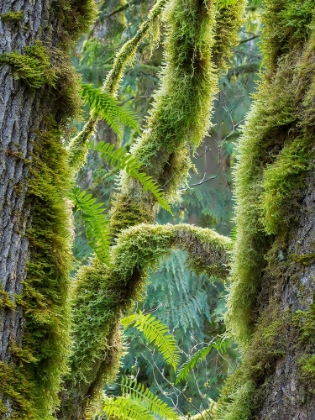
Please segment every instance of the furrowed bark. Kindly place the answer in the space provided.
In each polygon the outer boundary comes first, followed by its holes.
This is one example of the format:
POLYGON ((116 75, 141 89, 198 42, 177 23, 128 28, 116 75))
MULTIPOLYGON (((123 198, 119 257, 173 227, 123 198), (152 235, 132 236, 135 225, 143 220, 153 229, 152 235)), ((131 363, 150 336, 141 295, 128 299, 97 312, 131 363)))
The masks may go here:
POLYGON ((36 0, 32 2, 21 0, 15 2, 3 0, 0 6, 0 208, 0 371, 0 407, 1 419, 51 419, 54 407, 58 404, 58 393, 61 377, 65 369, 65 359, 68 352, 68 310, 67 301, 68 275, 71 259, 71 212, 66 199, 71 180, 71 172, 67 163, 67 155, 60 135, 67 123, 78 111, 79 102, 77 78, 70 64, 68 51, 83 30, 87 29, 94 9, 92 2, 83 2, 78 6, 75 1, 67 2, 36 0))

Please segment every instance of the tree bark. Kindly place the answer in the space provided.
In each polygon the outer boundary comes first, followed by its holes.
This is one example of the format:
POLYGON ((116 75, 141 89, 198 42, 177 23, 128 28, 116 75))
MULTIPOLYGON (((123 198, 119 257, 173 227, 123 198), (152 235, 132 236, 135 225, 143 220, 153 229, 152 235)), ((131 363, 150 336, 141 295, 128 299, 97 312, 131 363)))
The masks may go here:
POLYGON ((0 208, 0 282, 0 408, 1 418, 12 419, 52 419, 53 408, 58 402, 58 392, 61 376, 65 369, 65 360, 68 349, 68 312, 67 303, 68 273, 71 261, 71 213, 66 195, 72 179, 67 163, 67 156, 61 134, 67 123, 77 112, 80 104, 76 74, 70 64, 68 50, 83 30, 87 29, 94 11, 92 1, 75 1, 21 0, 14 2, 5 0, 0 3, 0 208))
POLYGON ((315 288, 313 273, 315 268, 314 247, 314 210, 315 188, 313 175, 314 159, 314 98, 315 68, 314 31, 310 24, 315 3, 266 0, 263 18, 262 48, 265 55, 265 71, 261 78, 254 105, 244 129, 244 134, 239 146, 240 156, 236 171, 237 239, 234 246, 230 294, 228 300, 228 321, 230 329, 240 344, 243 352, 242 363, 227 381, 218 404, 218 420, 274 419, 279 420, 314 419, 315 347, 315 308, 313 303, 315 288))
MULTIPOLYGON (((268 373, 259 387, 255 404, 260 407, 253 412, 253 420, 315 420, 315 395, 313 391, 314 381, 311 375, 305 376, 301 368, 302 361, 306 354, 314 354, 315 348, 315 340, 310 338, 309 342, 301 342, 300 335, 295 322, 290 322, 278 336, 276 345, 281 345, 283 354, 276 361, 273 368, 268 373)), ((308 189, 302 205, 298 223, 292 229, 285 249, 278 247, 278 255, 283 252, 283 256, 287 261, 294 256, 295 262, 291 262, 285 270, 284 259, 282 263, 283 270, 281 276, 270 282, 271 274, 263 276, 262 291, 259 297, 264 302, 267 294, 263 290, 269 290, 269 300, 278 304, 282 315, 288 312, 295 314, 301 312, 306 313, 314 302, 315 282, 315 258, 314 254, 315 216, 315 187, 314 176, 307 180, 308 189), (297 258, 307 256, 305 260, 297 258)), ((268 304, 263 311, 272 311, 268 304)))

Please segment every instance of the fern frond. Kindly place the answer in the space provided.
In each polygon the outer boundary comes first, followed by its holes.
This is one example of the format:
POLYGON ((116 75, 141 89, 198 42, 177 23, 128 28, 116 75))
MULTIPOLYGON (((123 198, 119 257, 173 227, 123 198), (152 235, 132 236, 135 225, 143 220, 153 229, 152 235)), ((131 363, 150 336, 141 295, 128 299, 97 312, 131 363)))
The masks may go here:
POLYGON ((148 409, 140 405, 137 401, 133 400, 129 397, 119 397, 114 399, 110 398, 105 398, 105 404, 103 409, 106 415, 109 420, 113 418, 116 420, 155 420, 155 417, 150 413, 148 409))
POLYGON ((81 212, 88 241, 89 244, 101 261, 109 264, 109 257, 110 237, 109 222, 104 213, 104 209, 101 203, 96 203, 96 199, 92 197, 92 195, 80 190, 79 188, 74 188, 72 191, 71 197, 76 208, 81 212))
POLYGON ((113 165, 117 164, 119 169, 123 169, 131 176, 138 180, 143 186, 145 190, 149 190, 154 196, 162 208, 163 208, 172 214, 170 206, 159 187, 152 179, 152 177, 147 175, 144 173, 139 171, 141 167, 141 165, 132 155, 128 154, 126 148, 121 148, 114 150, 114 145, 109 143, 99 142, 95 148, 92 143, 91 148, 99 152, 102 158, 106 159, 109 164, 113 165))
POLYGON ((140 310, 139 313, 128 316, 122 319, 122 325, 126 328, 131 325, 134 324, 133 326, 139 329, 144 335, 147 341, 155 345, 163 357, 164 361, 171 366, 176 370, 178 364, 180 359, 180 352, 177 346, 174 336, 169 333, 167 326, 150 314, 144 315, 140 310))
POLYGON ((204 360, 213 348, 220 348, 221 350, 224 340, 220 340, 219 342, 213 342, 211 343, 207 346, 199 350, 188 359, 181 367, 177 375, 176 380, 176 384, 180 382, 182 380, 186 379, 191 369, 192 369, 199 363, 204 360))
POLYGON ((158 416, 163 419, 170 420, 174 420, 178 418, 174 410, 161 400, 142 384, 138 383, 127 377, 122 377, 121 388, 122 393, 130 396, 134 400, 154 414, 158 416))
POLYGON ((82 84, 81 94, 86 104, 90 106, 92 112, 99 118, 105 120, 115 133, 121 136, 121 125, 124 125, 139 132, 139 126, 136 119, 136 115, 125 106, 121 106, 117 100, 111 95, 100 88, 96 88, 91 84, 82 84))

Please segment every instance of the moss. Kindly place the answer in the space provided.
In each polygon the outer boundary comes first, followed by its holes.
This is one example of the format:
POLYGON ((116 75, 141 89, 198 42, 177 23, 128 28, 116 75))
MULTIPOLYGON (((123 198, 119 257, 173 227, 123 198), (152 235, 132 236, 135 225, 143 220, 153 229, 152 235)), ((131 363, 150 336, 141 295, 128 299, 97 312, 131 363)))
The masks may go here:
POLYGON ((71 211, 66 199, 69 183, 65 180, 71 180, 71 174, 67 168, 65 151, 60 139, 60 131, 50 128, 50 132, 41 133, 39 142, 34 144, 32 165, 29 169, 31 175, 26 199, 31 207, 32 221, 27 233, 30 245, 30 259, 27 265, 27 277, 23 285, 23 292, 17 303, 23 307, 25 325, 22 348, 12 341, 11 351, 15 366, 11 365, 15 375, 9 377, 4 393, 4 398, 9 398, 15 415, 20 419, 52 419, 52 408, 58 404, 58 393, 62 374, 66 371, 66 359, 69 349, 69 340, 67 336, 69 329, 69 310, 67 301, 68 291, 68 276, 71 260, 71 237, 69 232, 71 211), (23 385, 18 391, 11 393, 18 377, 23 385), (24 408, 23 401, 28 403, 24 408))
MULTIPOLYGON (((142 24, 134 37, 124 44, 116 56, 112 67, 103 84, 103 89, 111 95, 115 95, 120 82, 122 78, 127 65, 132 62, 140 42, 149 34, 151 27, 157 19, 161 12, 167 0, 159 0, 152 9, 146 21, 142 24)), ((71 141, 69 145, 69 163, 75 170, 79 170, 84 164, 87 154, 88 141, 93 134, 98 118, 92 111, 91 116, 81 132, 75 137, 71 141)))
POLYGON ((289 331, 290 321, 290 312, 280 312, 278 308, 278 302, 272 301, 265 310, 258 322, 256 330, 250 345, 243 357, 241 365, 228 378, 225 384, 217 404, 217 414, 215 418, 218 420, 248 420, 252 418, 252 414, 255 410, 259 400, 263 387, 261 388, 265 377, 273 370, 278 359, 284 355, 286 350, 288 336, 284 336, 283 331, 289 331))
POLYGON ((311 254, 290 254, 289 256, 290 260, 303 265, 306 266, 310 265, 314 262, 315 258, 315 254, 309 253, 311 254))
POLYGON ((5 308, 10 310, 14 310, 16 308, 15 297, 10 295, 11 294, 3 290, 1 286, 0 287, 0 308, 5 308))
POLYGON ((50 63, 50 56, 46 48, 38 41, 34 45, 25 47, 25 53, 21 54, 17 52, 6 53, 0 54, 0 63, 5 64, 9 64, 12 68, 16 79, 22 79, 30 88, 39 88, 45 84, 51 86, 55 86, 57 77, 50 63))
POLYGON ((144 222, 151 223, 153 222, 153 215, 146 206, 143 205, 136 197, 131 200, 128 195, 122 194, 117 196, 116 196, 111 213, 111 220, 110 224, 111 234, 113 238, 116 238, 123 230, 127 228, 144 222))
POLYGON ((1 14, 0 13, 0 18, 2 21, 3 22, 14 23, 16 24, 20 22, 23 18, 23 12, 21 11, 11 11, 13 12, 9 12, 1 14))
MULTIPOLYGON (((228 310, 227 319, 231 330, 241 345, 246 345, 252 333, 257 311, 255 305, 255 301, 260 285, 262 273, 266 265, 265 255, 273 242, 273 235, 283 235, 300 215, 300 200, 303 195, 305 178, 311 171, 314 152, 311 147, 314 131, 313 127, 314 79, 314 51, 312 37, 304 45, 296 42, 287 54, 282 56, 272 74, 262 75, 258 91, 254 96, 255 102, 244 128, 244 134, 239 145, 239 155, 235 173, 236 195, 237 207, 236 207, 238 234, 233 254, 233 258, 230 294, 228 298, 228 310)), ((278 2, 268 1, 265 16, 267 20, 266 29, 269 35, 265 34, 263 48, 269 48, 273 41, 268 30, 268 19, 274 19, 275 7, 278 11, 278 2)), ((305 37, 309 36, 309 28, 305 28, 305 37)))
POLYGON ((238 32, 244 20, 244 13, 246 2, 242 0, 242 1, 228 3, 222 7, 222 3, 218 1, 217 4, 218 9, 216 19, 215 42, 213 50, 213 59, 218 69, 227 69, 232 52, 232 47, 238 44, 239 40, 238 32))
POLYGON ((58 21, 58 32, 61 44, 60 47, 67 51, 78 40, 80 36, 88 31, 97 14, 96 6, 94 0, 52 0, 52 6, 58 21))
POLYGON ((295 216, 298 209, 294 209, 294 203, 297 203, 303 189, 306 174, 310 171, 312 154, 306 140, 298 137, 289 145, 284 147, 277 157, 276 161, 265 169, 262 182, 261 206, 263 214, 262 221, 267 234, 276 234, 286 229, 295 216))

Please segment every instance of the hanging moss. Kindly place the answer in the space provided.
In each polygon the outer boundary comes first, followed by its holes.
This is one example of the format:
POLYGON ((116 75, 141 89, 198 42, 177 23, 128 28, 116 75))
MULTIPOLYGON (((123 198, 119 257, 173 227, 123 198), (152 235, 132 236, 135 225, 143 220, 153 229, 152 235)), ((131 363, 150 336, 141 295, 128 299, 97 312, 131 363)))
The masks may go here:
MULTIPOLYGON (((104 82, 103 87, 104 91, 115 96, 116 92, 125 70, 128 64, 132 63, 139 44, 146 36, 150 35, 150 30, 157 20, 165 5, 166 0, 159 0, 152 9, 147 19, 140 27, 134 37, 123 45, 123 46, 116 56, 111 70, 108 74, 104 82)), ((77 171, 84 165, 87 154, 87 143, 91 136, 93 135, 98 118, 92 110, 91 116, 81 132, 70 141, 69 148, 69 164, 77 171)))
POLYGON ((68 393, 62 408, 62 418, 71 419, 72 412, 75 419, 78 403, 82 406, 88 405, 90 401, 84 398, 88 389, 90 399, 96 397, 104 381, 112 380, 118 366, 121 352, 120 337, 118 329, 120 316, 130 308, 133 301, 142 299, 146 279, 150 270, 156 269, 160 258, 170 255, 172 248, 177 247, 188 251, 188 264, 191 269, 195 269, 199 272, 206 272, 209 276, 226 277, 228 270, 229 251, 231 246, 230 240, 210 230, 183 224, 177 225, 158 225, 140 224, 124 231, 117 239, 117 244, 112 247, 112 268, 108 268, 98 259, 94 258, 89 267, 83 267, 78 274, 77 288, 74 294, 74 320, 73 333, 75 337, 75 346, 72 358, 71 375, 66 386, 68 393), (99 364, 91 364, 91 360, 100 360, 99 364))

